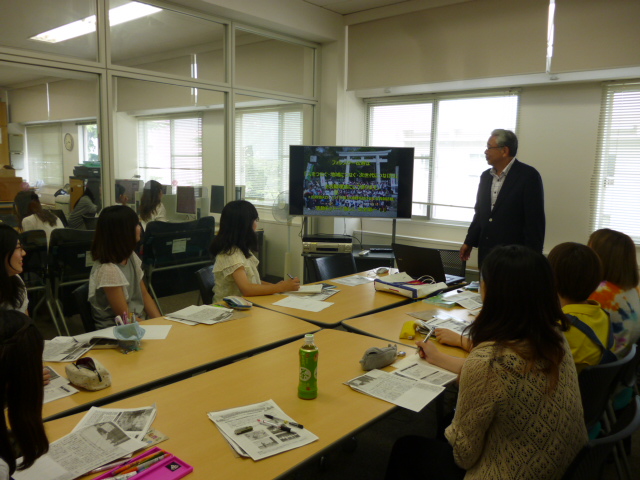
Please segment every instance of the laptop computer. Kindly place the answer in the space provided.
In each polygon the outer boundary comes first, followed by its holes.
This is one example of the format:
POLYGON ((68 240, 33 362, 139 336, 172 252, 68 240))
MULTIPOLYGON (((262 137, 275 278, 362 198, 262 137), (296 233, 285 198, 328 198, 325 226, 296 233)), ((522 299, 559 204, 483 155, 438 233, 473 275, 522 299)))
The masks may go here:
POLYGON ((415 279, 425 275, 433 277, 436 282, 443 282, 450 286, 465 282, 465 277, 445 274, 443 263, 439 251, 434 249, 397 244, 392 245, 397 266, 400 272, 404 272, 415 279))

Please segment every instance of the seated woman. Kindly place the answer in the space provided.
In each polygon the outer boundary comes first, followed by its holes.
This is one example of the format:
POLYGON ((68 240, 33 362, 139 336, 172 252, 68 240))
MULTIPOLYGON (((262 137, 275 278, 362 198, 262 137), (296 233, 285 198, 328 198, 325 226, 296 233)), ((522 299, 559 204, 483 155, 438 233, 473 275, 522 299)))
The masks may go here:
POLYGON ((16 310, 26 314, 28 306, 28 300, 26 288, 24 282, 20 276, 23 270, 23 258, 26 254, 21 245, 18 233, 12 228, 7 225, 0 224, 0 257, 4 263, 4 267, 0 268, 0 310, 16 310))
POLYGON ((448 479, 492 479, 547 480, 560 479, 573 458, 587 441, 587 435, 576 371, 569 347, 562 333, 567 330, 567 320, 560 307, 549 262, 542 254, 522 246, 514 245, 493 249, 482 264, 483 309, 468 329, 473 347, 467 359, 455 358, 440 352, 433 342, 416 342, 423 357, 431 363, 460 373, 458 400, 453 421, 444 433, 448 442, 417 437, 406 437, 395 443, 386 478, 419 478, 448 479), (416 470, 414 463, 406 460, 419 458, 422 465, 427 461, 430 468, 416 470))
POLYGON ((615 356, 610 352, 605 354, 613 344, 609 318, 598 302, 588 298, 596 290, 602 278, 602 271, 600 261, 597 255, 590 247, 577 243, 567 242, 558 245, 552 249, 548 256, 549 261, 554 272, 558 294, 563 312, 569 316, 571 327, 564 333, 569 343, 578 374, 587 366, 597 365, 605 361, 615 360, 615 356))
POLYGON ((255 207, 249 201, 238 200, 227 203, 221 213, 219 230, 210 247, 210 253, 215 259, 213 272, 215 280, 214 295, 214 303, 220 303, 225 296, 243 296, 266 295, 299 289, 299 278, 295 278, 284 280, 274 284, 261 281, 257 268, 259 262, 252 252, 257 249, 257 236, 255 230, 257 229, 258 213, 255 207))
POLYGON ((624 233, 608 229, 600 229, 591 234, 588 244, 598 255, 602 263, 604 280, 590 298, 598 302, 609 313, 614 339, 613 352, 620 358, 628 352, 632 345, 640 339, 640 298, 638 266, 636 256, 636 248, 632 239, 624 233))
POLYGON ((89 188, 85 188, 84 193, 76 203, 73 209, 67 217, 69 228, 75 229, 86 230, 83 218, 83 216, 94 216, 98 210, 94 196, 89 188))
POLYGON ((43 338, 30 318, 18 311, 0 311, 0 372, 0 403, 6 408, 0 420, 0 480, 9 480, 16 470, 22 470, 31 466, 37 459, 48 451, 49 445, 42 419, 43 385, 42 359, 44 344, 43 338), (16 464, 19 457, 23 457, 20 464, 16 464))
POLYGON ((35 192, 28 192, 29 196, 29 201, 26 208, 26 215, 23 217, 19 217, 19 225, 22 231, 42 230, 45 231, 48 245, 51 233, 55 228, 64 228, 62 221, 55 215, 49 211, 43 209, 38 196, 35 192))
POLYGON ((98 219, 91 251, 94 262, 90 275, 89 286, 89 301, 91 305, 93 318, 97 329, 115 325, 115 317, 124 313, 133 313, 135 317, 148 318, 161 317, 160 312, 155 302, 148 292, 143 280, 141 261, 134 251, 140 238, 141 230, 136 213, 129 207, 118 205, 104 208, 98 219))
POLYGON ((162 202, 163 193, 161 184, 154 180, 150 180, 145 184, 142 196, 140 202, 140 222, 145 230, 147 224, 152 221, 167 221, 167 217, 165 208, 162 202))

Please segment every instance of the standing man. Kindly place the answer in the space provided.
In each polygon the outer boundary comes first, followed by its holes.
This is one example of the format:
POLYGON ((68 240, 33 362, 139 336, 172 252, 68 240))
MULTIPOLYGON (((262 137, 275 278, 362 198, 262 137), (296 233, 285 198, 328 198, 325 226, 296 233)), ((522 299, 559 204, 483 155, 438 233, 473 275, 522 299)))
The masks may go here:
POLYGON ((484 153, 488 164, 492 167, 481 174, 475 207, 475 213, 463 245, 460 249, 460 258, 466 262, 469 258, 473 247, 479 248, 479 266, 491 249, 499 245, 520 244, 542 252, 545 233, 544 195, 541 176, 536 169, 515 159, 518 146, 517 136, 510 130, 496 129, 491 133, 484 153))

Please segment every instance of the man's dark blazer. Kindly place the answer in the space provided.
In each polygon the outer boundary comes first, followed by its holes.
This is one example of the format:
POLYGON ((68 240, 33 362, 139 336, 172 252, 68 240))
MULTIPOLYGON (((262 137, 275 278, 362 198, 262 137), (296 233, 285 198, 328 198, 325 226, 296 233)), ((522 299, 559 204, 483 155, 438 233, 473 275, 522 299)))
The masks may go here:
POLYGON ((516 159, 505 178, 493 210, 491 208, 491 195, 492 177, 489 169, 482 173, 477 194, 474 217, 470 226, 464 243, 478 248, 479 262, 480 264, 492 248, 501 245, 518 244, 527 246, 537 251, 542 252, 545 233, 544 194, 541 176, 535 168, 521 162, 516 159))

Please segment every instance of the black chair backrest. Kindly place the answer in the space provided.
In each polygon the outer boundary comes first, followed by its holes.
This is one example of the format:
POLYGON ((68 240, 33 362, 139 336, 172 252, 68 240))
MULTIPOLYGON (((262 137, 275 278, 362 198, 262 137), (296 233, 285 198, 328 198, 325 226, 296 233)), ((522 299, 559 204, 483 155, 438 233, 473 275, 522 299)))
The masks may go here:
POLYGON ((195 272, 197 281, 199 288, 202 300, 204 305, 209 305, 213 303, 213 288, 215 284, 215 280, 213 270, 213 264, 202 268, 195 272))
POLYGON ((466 262, 460 259, 460 255, 459 250, 445 250, 439 249, 439 251, 442 262, 444 268, 445 274, 453 275, 462 277, 466 277, 466 262))
POLYGON ((47 240, 45 231, 41 230, 33 230, 22 232, 19 236, 21 244, 26 254, 23 260, 23 272, 21 275, 27 288, 43 285, 46 277, 48 256, 47 251, 47 240))
POLYGON ((98 217, 94 216, 86 215, 83 216, 83 221, 86 229, 89 230, 95 230, 97 225, 98 217))
POLYGON ((0 220, 1 222, 6 224, 13 228, 17 228, 18 226, 18 219, 16 215, 12 214, 0 214, 0 220))
POLYGON ((587 367, 580 373, 578 377, 584 412, 584 416, 587 429, 591 429, 602 417, 607 407, 608 403, 619 383, 620 375, 623 369, 628 364, 634 359, 636 352, 636 345, 633 345, 631 350, 625 357, 614 362, 587 367))
POLYGON ((640 399, 637 395, 630 405, 625 416, 620 416, 613 428, 612 433, 604 437, 592 440, 580 451, 563 476, 561 480, 601 480, 605 463, 610 455, 616 443, 628 438, 640 428, 640 399))
POLYGON ((49 265, 51 277, 60 282, 77 281, 77 280, 88 279, 93 263, 90 253, 93 237, 95 232, 93 231, 70 229, 54 229, 51 234, 49 252, 49 265))
POLYGON ((50 212, 57 216, 61 220, 64 227, 68 227, 68 222, 66 217, 63 211, 59 209, 51 209, 50 212))
POLYGON ((89 284, 86 282, 73 290, 72 295, 81 318, 86 333, 87 332, 95 331, 96 329, 95 323, 92 315, 91 306, 89 302, 89 284))
POLYGON ((215 232, 215 217, 204 217, 195 221, 178 223, 153 221, 148 224, 142 242, 142 260, 144 265, 158 267, 181 264, 210 259, 209 248, 215 232))
POLYGON ((357 273, 357 270, 354 258, 352 254, 334 254, 329 256, 313 258, 312 263, 314 266, 316 277, 316 281, 328 280, 334 278, 350 275, 357 273))

